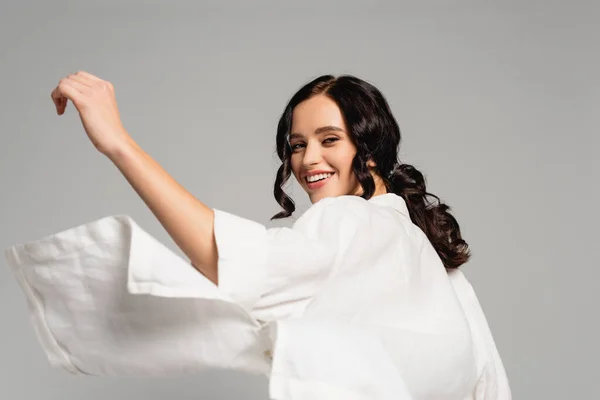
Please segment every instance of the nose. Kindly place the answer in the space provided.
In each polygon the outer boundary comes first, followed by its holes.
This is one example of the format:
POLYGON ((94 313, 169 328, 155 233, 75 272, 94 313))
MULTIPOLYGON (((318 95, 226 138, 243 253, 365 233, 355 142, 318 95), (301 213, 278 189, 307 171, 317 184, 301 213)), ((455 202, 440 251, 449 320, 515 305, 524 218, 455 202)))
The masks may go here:
POLYGON ((306 167, 317 165, 321 162, 322 158, 321 149, 318 144, 312 144, 309 142, 306 146, 303 157, 303 166, 306 167))

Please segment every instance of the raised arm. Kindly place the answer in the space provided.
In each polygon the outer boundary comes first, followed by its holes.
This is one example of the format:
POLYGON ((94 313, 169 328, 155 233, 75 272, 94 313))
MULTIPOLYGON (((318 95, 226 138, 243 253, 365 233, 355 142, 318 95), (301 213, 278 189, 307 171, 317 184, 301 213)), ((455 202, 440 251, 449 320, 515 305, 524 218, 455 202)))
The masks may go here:
POLYGON ((85 130, 96 149, 113 161, 173 239, 191 261, 193 266, 214 283, 218 285, 217 262, 218 258, 214 235, 214 214, 212 210, 193 196, 180 185, 155 161, 136 144, 123 126, 118 109, 113 84, 83 70, 62 79, 51 94, 58 115, 64 114, 67 104, 67 100, 71 100, 78 112, 85 130))
POLYGON ((153 213, 176 243, 190 260, 193 266, 215 284, 218 284, 217 260, 218 256, 214 235, 214 211, 197 199, 168 174, 161 166, 137 145, 132 139, 123 142, 106 155, 122 173, 134 189, 153 213))

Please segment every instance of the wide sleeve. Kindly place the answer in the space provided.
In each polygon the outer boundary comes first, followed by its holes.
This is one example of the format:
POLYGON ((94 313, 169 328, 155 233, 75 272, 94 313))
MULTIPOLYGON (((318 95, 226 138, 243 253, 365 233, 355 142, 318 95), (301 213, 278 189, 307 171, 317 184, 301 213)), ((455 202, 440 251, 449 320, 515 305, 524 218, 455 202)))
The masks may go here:
POLYGON ((294 312, 294 307, 301 307, 314 296, 321 286, 334 272, 347 248, 358 233, 359 218, 347 200, 332 197, 321 200, 314 204, 290 227, 267 228, 260 224, 219 210, 215 210, 215 235, 218 251, 218 285, 223 292, 258 319, 267 321, 285 317, 294 312))
POLYGON ((193 373, 206 368, 236 369, 266 375, 270 373, 274 349, 268 326, 263 323, 289 314, 291 308, 310 299, 331 274, 339 256, 348 242, 345 238, 355 231, 355 219, 332 197, 317 202, 298 219, 292 228, 266 228, 261 224, 215 209, 215 234, 218 250, 218 286, 145 231, 127 215, 114 215, 65 230, 31 242, 15 245, 5 250, 5 257, 25 295, 34 329, 51 364, 77 374, 120 376, 126 375, 161 376, 170 374, 193 373))
POLYGON ((236 369, 259 374, 268 374, 271 360, 264 354, 271 347, 258 322, 238 304, 184 260, 142 229, 127 214, 107 217, 30 242, 13 246, 5 250, 5 257, 25 295, 32 325, 51 364, 75 374, 115 376, 156 376, 195 373, 206 368, 236 369))
POLYGON ((510 400, 512 396, 506 372, 488 323, 480 303, 472 286, 460 270, 455 269, 447 272, 466 316, 472 332, 475 348, 478 375, 478 379, 474 394, 474 400, 510 400))

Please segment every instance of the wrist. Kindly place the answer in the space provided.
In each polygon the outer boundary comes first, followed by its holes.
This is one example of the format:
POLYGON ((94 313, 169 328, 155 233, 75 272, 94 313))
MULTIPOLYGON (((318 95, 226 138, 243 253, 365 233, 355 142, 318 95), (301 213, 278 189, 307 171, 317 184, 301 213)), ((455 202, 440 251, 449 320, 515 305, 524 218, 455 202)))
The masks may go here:
POLYGON ((122 138, 109 147, 104 151, 101 152, 113 162, 117 162, 121 160, 126 157, 130 156, 135 149, 140 147, 135 142, 128 134, 124 134, 122 138))

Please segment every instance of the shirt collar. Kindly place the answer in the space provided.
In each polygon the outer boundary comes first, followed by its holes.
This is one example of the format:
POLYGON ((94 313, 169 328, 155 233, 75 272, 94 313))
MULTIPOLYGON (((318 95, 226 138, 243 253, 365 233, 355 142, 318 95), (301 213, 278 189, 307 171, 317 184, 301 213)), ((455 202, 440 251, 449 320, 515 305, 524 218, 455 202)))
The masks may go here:
POLYGON ((406 216, 410 217, 408 209, 405 200, 400 196, 394 193, 389 192, 391 193, 387 193, 371 197, 368 201, 377 204, 385 206, 391 207, 406 216))

